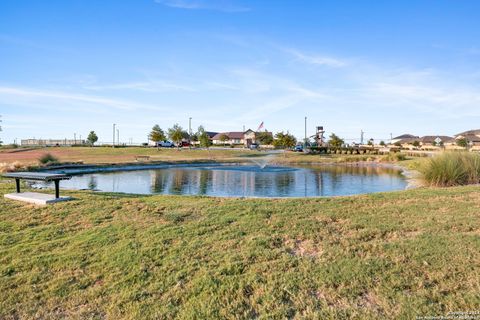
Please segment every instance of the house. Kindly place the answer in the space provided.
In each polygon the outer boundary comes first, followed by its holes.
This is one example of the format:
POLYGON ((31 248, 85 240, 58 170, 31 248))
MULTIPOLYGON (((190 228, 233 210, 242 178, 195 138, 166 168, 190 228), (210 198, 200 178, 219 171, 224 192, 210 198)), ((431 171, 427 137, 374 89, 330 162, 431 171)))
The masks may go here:
POLYGON ((242 132, 221 132, 223 133, 218 133, 214 136, 212 137, 212 141, 214 145, 220 145, 227 144, 231 145, 238 144, 244 144, 244 133, 242 132), (227 140, 223 141, 222 140, 223 135, 227 137, 227 140))
POLYGON ((394 144, 399 143, 403 145, 404 144, 412 143, 415 141, 419 141, 420 137, 409 134, 404 134, 393 138, 392 137, 391 144, 394 144))
MULTIPOLYGON (((213 144, 218 145, 222 145, 226 144, 231 145, 244 145, 246 148, 255 143, 258 143, 257 137, 260 132, 256 132, 250 129, 246 130, 248 131, 242 132, 227 132, 217 133, 212 139, 213 144), (224 134, 227 137, 227 141, 222 141, 221 138, 224 134)), ((266 133, 272 135, 271 131, 266 133)))
POLYGON ((478 130, 471 130, 460 133, 456 135, 455 136, 455 140, 457 141, 461 139, 466 139, 468 144, 473 147, 480 147, 480 129, 476 129, 478 130))
POLYGON ((218 132, 214 132, 206 131, 206 133, 208 136, 210 140, 211 141, 212 141, 214 136, 218 134, 218 132))
POLYGON ((432 148, 436 148, 441 146, 445 146, 454 145, 456 140, 452 137, 448 136, 422 136, 419 141, 421 146, 423 149, 432 148), (441 140, 440 141, 437 145, 437 139, 441 140))

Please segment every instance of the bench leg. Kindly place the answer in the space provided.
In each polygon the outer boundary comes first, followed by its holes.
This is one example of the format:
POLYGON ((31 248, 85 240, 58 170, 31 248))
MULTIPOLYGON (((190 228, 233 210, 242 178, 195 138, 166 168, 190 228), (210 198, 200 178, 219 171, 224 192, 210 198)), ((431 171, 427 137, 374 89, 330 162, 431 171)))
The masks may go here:
POLYGON ((16 192, 19 193, 20 193, 20 179, 16 178, 15 180, 16 184, 16 192))
POLYGON ((59 180, 54 180, 55 188, 55 198, 58 199, 59 197, 59 180))

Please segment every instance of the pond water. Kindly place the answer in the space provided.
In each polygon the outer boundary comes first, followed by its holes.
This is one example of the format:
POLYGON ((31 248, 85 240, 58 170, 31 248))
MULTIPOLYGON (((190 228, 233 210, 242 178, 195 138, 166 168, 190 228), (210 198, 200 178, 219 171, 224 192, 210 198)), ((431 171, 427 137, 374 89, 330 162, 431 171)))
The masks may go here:
POLYGON ((142 194, 200 195, 230 197, 306 197, 352 195, 405 189, 407 184, 402 174, 397 169, 368 166, 343 166, 325 165, 288 167, 268 166, 262 169, 258 166, 244 165, 213 164, 205 165, 171 166, 160 168, 130 171, 91 173, 75 175, 71 180, 61 182, 61 189, 88 189, 97 191, 142 194))

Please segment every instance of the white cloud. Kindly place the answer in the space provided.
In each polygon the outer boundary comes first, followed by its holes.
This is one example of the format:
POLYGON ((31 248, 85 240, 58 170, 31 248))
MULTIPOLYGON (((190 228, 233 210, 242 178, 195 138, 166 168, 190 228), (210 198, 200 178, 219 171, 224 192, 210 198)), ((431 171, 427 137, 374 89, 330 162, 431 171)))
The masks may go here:
POLYGON ((0 87, 0 103, 8 105, 34 106, 48 108, 56 107, 62 109, 74 109, 80 106, 86 109, 93 111, 103 108, 123 110, 148 109, 149 110, 161 110, 165 108, 152 105, 136 102, 89 95, 67 92, 28 88, 10 87, 0 87))
POLYGON ((337 68, 346 66, 347 62, 340 59, 322 55, 315 55, 307 54, 295 49, 285 49, 285 51, 293 55, 296 59, 305 63, 324 66, 337 68))
POLYGON ((236 5, 231 2, 227 0, 155 0, 156 3, 164 5, 169 7, 181 9, 194 10, 210 10, 226 12, 234 13, 235 12, 244 12, 252 10, 247 7, 236 5))
POLYGON ((158 80, 154 81, 146 81, 132 82, 109 84, 101 85, 87 85, 82 88, 90 90, 100 91, 121 90, 135 90, 149 92, 157 92, 178 91, 182 91, 193 92, 198 91, 190 86, 177 84, 165 81, 158 80))

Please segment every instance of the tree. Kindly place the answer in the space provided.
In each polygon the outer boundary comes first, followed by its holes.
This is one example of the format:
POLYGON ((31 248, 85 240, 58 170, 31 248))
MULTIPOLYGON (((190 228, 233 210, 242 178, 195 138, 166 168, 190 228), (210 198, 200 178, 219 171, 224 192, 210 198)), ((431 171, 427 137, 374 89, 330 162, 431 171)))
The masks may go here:
POLYGON ((199 126, 198 131, 197 129, 197 134, 195 135, 198 141, 199 141, 200 147, 207 148, 211 145, 210 137, 208 135, 203 126, 199 126))
POLYGON ((95 142, 99 141, 98 140, 98 137, 96 133, 94 131, 90 131, 89 136, 88 134, 87 140, 91 146, 93 146, 95 142))
POLYGON ((164 132, 157 123, 156 125, 154 125, 149 135, 149 139, 154 142, 158 147, 158 142, 166 140, 166 137, 164 132))
POLYGON ((372 138, 368 140, 367 145, 372 146, 374 145, 374 139, 372 138))
POLYGON ((382 146, 386 146, 386 144, 382 139, 382 142, 381 140, 379 144, 382 146))
POLYGON ((456 140, 456 144, 461 147, 467 148, 468 144, 468 142, 466 138, 460 138, 456 140))
POLYGON ((227 135, 223 133, 223 134, 220 135, 219 139, 225 146, 225 142, 229 140, 229 139, 228 135, 227 135))
POLYGON ((275 133, 275 138, 273 142, 273 145, 277 148, 282 148, 286 149, 287 148, 291 148, 295 146, 297 142, 296 138, 287 131, 287 133, 284 133, 283 131, 276 134, 275 133))
POLYGON ((331 147, 335 148, 339 148, 344 144, 344 140, 337 136, 336 134, 332 133, 329 138, 329 140, 328 142, 331 147))
POLYGON ((417 148, 420 147, 420 142, 416 140, 414 141, 413 141, 412 145, 417 148))
POLYGON ((273 138, 272 134, 270 132, 264 131, 266 132, 261 132, 257 133, 256 138, 256 140, 258 140, 260 144, 265 145, 270 145, 272 144, 274 139, 273 138))
POLYGON ((181 146, 182 139, 183 139, 186 137, 188 137, 188 133, 185 131, 183 129, 180 125, 176 124, 175 123, 173 127, 168 129, 168 135, 171 140, 176 144, 178 148, 181 146))

